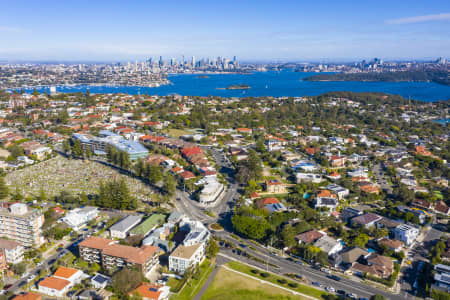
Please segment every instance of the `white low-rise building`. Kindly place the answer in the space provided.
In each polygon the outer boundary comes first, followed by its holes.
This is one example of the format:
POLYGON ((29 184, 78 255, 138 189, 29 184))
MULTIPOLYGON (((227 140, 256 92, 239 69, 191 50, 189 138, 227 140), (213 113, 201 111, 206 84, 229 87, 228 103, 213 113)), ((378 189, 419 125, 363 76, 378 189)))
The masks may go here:
POLYGON ((84 278, 89 277, 80 270, 72 268, 64 267, 59 267, 52 276, 44 278, 43 280, 38 283, 38 292, 51 296, 58 297, 62 297, 75 285, 80 283, 84 278))
POLYGON ((70 211, 60 220, 68 225, 68 226, 77 231, 86 226, 88 222, 94 219, 98 216, 98 208, 94 207, 86 207, 82 208, 77 208, 70 211))
POLYGON ((129 231, 135 226, 142 220, 142 216, 130 215, 129 215, 118 222, 109 228, 111 238, 118 238, 123 239, 127 237, 129 231))
POLYGON ((202 204, 206 205, 214 203, 217 200, 224 189, 224 186, 218 181, 216 177, 208 177, 203 179, 202 178, 204 186, 200 193, 199 198, 199 202, 202 204))
POLYGON ((411 245, 417 238, 420 232, 419 228, 409 225, 405 224, 401 224, 396 227, 393 231, 395 239, 399 240, 403 242, 407 245, 411 245))
POLYGON ((203 261, 205 254, 206 243, 195 244, 190 246, 180 245, 175 249, 169 257, 169 271, 176 272, 182 274, 192 265, 199 264, 203 261))
POLYGON ((314 246, 319 248, 330 256, 337 253, 343 249, 343 246, 340 241, 334 239, 326 235, 318 239, 314 244, 314 246))
POLYGON ((305 182, 320 183, 323 179, 321 174, 309 173, 297 173, 296 176, 296 182, 299 183, 305 182))

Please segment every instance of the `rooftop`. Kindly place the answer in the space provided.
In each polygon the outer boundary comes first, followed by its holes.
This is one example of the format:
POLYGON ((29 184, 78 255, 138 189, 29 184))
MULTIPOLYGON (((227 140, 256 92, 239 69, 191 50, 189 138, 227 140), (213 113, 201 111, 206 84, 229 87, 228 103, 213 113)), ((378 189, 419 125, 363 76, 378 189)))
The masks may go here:
POLYGON ((143 235, 147 234, 154 226, 165 221, 166 216, 162 214, 153 214, 149 217, 143 222, 134 228, 129 232, 133 235, 139 235, 137 234, 143 235))
POLYGON ((191 246, 186 246, 180 245, 174 250, 170 256, 177 257, 185 259, 190 259, 192 256, 202 244, 195 244, 191 246))
POLYGON ((52 277, 47 277, 41 281, 40 281, 38 285, 41 286, 50 288, 56 290, 60 291, 70 284, 71 283, 67 280, 51 276, 52 277))

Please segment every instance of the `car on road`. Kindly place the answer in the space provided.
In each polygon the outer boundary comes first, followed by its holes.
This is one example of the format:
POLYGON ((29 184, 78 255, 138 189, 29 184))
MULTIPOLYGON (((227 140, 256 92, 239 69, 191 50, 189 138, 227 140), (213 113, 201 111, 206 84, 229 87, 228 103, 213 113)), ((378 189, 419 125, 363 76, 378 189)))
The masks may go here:
POLYGON ((294 262, 300 265, 304 265, 304 263, 302 261, 298 260, 294 262))
POLYGON ((8 284, 4 286, 3 290, 5 290, 5 291, 9 289, 12 285, 13 284, 8 284))
POLYGON ((357 299, 357 295, 353 293, 348 293, 346 296, 349 298, 353 299, 357 299))
POLYGON ((336 281, 340 281, 341 279, 339 276, 335 275, 331 275, 327 277, 336 281))
POLYGON ((345 296, 346 294, 347 293, 343 290, 338 290, 335 292, 339 295, 341 295, 345 296))
POLYGON ((369 300, 369 298, 361 297, 357 300, 369 300))
POLYGON ((328 292, 333 293, 335 292, 335 289, 332 287, 327 287, 324 289, 328 292))
POLYGON ((313 285, 321 287, 319 286, 323 285, 319 282, 312 282, 313 285))

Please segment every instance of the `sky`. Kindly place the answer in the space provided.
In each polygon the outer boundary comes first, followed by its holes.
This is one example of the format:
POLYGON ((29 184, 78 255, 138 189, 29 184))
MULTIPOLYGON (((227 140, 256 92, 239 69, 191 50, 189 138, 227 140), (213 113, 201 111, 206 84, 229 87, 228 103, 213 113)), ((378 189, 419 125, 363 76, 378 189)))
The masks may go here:
POLYGON ((339 0, 290 1, 286 0, 230 1, 165 0, 160 1, 81 0, 45 1, 0 0, 0 60, 45 61, 116 61, 139 60, 150 57, 180 58, 183 54, 187 57, 228 57, 237 56, 240 61, 348 61, 378 57, 386 60, 431 59, 439 57, 450 57, 450 0, 377 0, 359 0, 355 1, 339 0))

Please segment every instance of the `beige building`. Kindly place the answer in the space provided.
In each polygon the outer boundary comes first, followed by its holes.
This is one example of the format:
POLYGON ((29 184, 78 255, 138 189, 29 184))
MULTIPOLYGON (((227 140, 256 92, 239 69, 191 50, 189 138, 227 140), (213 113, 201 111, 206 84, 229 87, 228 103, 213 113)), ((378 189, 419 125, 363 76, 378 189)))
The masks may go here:
POLYGON ((24 203, 17 203, 10 205, 9 209, 0 209, 0 236, 13 240, 17 242, 24 247, 37 247, 43 244, 44 240, 42 233, 42 228, 44 221, 44 216, 40 211, 35 209, 31 210, 24 203))
POLYGON ((94 262, 102 265, 106 269, 112 269, 133 266, 137 266, 145 276, 146 275, 151 272, 154 267, 159 263, 159 248, 152 246, 143 246, 139 248, 128 246, 118 244, 116 241, 94 236, 92 236, 79 243, 79 249, 80 257, 84 260, 92 263, 94 262))

